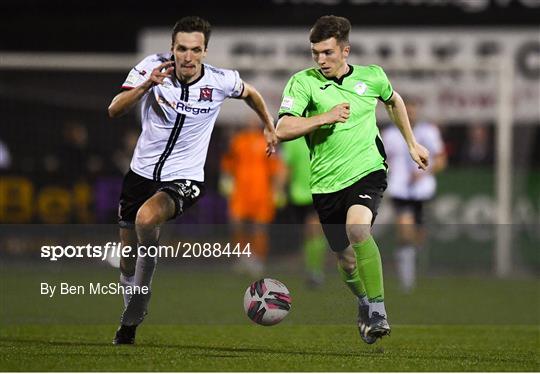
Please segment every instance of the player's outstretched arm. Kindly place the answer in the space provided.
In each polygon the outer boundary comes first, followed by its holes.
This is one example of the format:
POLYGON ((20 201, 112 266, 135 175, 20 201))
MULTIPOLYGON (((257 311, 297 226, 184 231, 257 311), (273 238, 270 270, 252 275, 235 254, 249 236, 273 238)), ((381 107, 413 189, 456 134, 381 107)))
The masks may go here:
POLYGON ((148 79, 141 85, 129 90, 120 93, 114 97, 108 108, 108 113, 110 118, 113 118, 121 116, 127 113, 141 98, 150 88, 157 84, 161 84, 165 78, 171 75, 174 68, 173 66, 174 62, 172 61, 168 61, 161 64, 153 70, 148 79))
POLYGON ((244 81, 244 90, 241 98, 253 109, 264 124, 264 136, 267 144, 266 153, 269 156, 275 152, 275 147, 278 141, 275 130, 274 123, 274 119, 271 115, 261 94, 252 86, 244 81))
POLYGON ((385 107, 391 120, 394 122, 399 129, 408 147, 411 158, 417 163, 420 169, 425 170, 427 169, 429 162, 429 153, 427 149, 416 141, 414 134, 411 127, 404 102, 401 96, 394 90, 392 97, 385 103, 385 107))
POLYGON ((346 122, 350 114, 350 105, 347 103, 342 103, 333 107, 330 111, 311 117, 299 117, 288 115, 283 116, 278 122, 276 132, 280 141, 286 141, 295 139, 305 135, 326 124, 332 124, 338 122, 346 122))

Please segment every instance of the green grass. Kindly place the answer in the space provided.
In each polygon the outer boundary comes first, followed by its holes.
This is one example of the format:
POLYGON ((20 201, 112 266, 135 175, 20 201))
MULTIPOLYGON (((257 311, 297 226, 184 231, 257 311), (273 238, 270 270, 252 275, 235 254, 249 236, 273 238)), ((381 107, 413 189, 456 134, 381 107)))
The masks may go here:
POLYGON ((538 327, 526 326, 395 326, 391 336, 371 346, 361 343, 353 326, 335 325, 313 326, 277 326, 269 328, 249 325, 209 326, 194 325, 184 326, 142 325, 136 345, 116 347, 109 344, 115 326, 94 325, 80 326, 54 326, 23 326, 6 328, 0 335, 1 370, 6 371, 235 371, 538 371, 538 327))
POLYGON ((57 296, 52 299, 39 294, 39 282, 111 282, 117 279, 117 270, 94 264, 85 265, 21 266, 10 264, 0 270, 0 371, 539 371, 540 327, 540 287, 537 279, 500 280, 489 278, 453 277, 421 278, 417 289, 412 294, 402 294, 390 273, 386 280, 386 300, 393 331, 391 336, 370 346, 361 342, 354 324, 355 308, 354 300, 335 274, 330 272, 326 285, 319 291, 306 290, 301 276, 281 268, 270 269, 268 275, 286 282, 293 296, 293 308, 286 320, 274 327, 260 327, 248 321, 242 310, 243 291, 253 279, 246 276, 238 276, 223 268, 161 265, 156 274, 149 316, 139 329, 136 346, 118 347, 110 345, 121 310, 120 296, 57 296))

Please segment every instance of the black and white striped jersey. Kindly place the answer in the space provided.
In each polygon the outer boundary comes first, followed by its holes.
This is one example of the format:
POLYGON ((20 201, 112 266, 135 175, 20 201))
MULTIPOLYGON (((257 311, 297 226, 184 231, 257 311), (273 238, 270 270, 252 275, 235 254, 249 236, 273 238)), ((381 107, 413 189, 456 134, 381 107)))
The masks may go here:
MULTIPOLYGON (((244 85, 237 71, 217 68, 203 63, 201 76, 196 80, 188 84, 181 83, 174 74, 164 80, 163 84, 153 86, 141 99, 141 112, 142 132, 137 143, 130 166, 134 172, 146 178, 158 181, 170 181, 178 179, 188 179, 204 182, 204 166, 211 134, 222 104, 227 97, 241 97, 244 85)), ((171 53, 149 55, 131 70, 122 86, 123 89, 133 89, 146 81, 155 67, 172 58, 171 53)))

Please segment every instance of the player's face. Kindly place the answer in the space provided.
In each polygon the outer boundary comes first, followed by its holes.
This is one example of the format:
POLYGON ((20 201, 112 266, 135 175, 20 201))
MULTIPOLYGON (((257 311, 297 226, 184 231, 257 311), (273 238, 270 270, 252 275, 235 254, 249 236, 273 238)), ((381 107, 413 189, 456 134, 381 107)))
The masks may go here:
POLYGON ((321 70, 324 76, 328 78, 339 77, 345 73, 347 69, 347 58, 351 47, 347 45, 342 45, 333 37, 317 43, 311 43, 312 57, 321 70))
POLYGON ((175 35, 174 42, 172 46, 172 52, 174 56, 176 74, 179 79, 183 81, 190 81, 197 78, 200 74, 201 70, 202 60, 206 57, 207 51, 204 44, 205 40, 204 34, 200 32, 180 32, 175 35))

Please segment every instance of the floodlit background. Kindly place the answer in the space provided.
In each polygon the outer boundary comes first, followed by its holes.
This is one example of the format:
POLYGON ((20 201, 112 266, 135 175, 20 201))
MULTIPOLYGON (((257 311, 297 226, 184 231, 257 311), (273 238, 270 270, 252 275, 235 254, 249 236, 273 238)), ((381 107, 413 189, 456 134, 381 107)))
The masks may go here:
MULTIPOLYGON (((494 1, 307 1, 281 0, 221 2, 183 1, 144 6, 131 1, 87 2, 4 0, 0 6, 0 260, 1 314, 3 323, 116 323, 120 310, 119 296, 47 298, 39 294, 39 282, 115 281, 118 275, 111 261, 88 259, 49 261, 38 257, 41 245, 94 242, 100 244, 117 240, 115 223, 120 189, 140 127, 136 109, 120 119, 109 120, 106 109, 132 66, 146 55, 170 49, 170 29, 179 17, 199 14, 214 25, 207 62, 219 67, 239 69, 242 78, 259 89, 276 117, 284 85, 292 73, 311 66, 308 30, 321 14, 346 15, 352 23, 350 64, 381 64, 397 91, 420 100, 420 118, 436 123, 442 131, 449 167, 438 175, 439 192, 428 208, 428 241, 417 257, 417 287, 404 294, 397 276, 396 242, 392 206, 385 199, 374 231, 382 252, 391 321, 403 324, 538 323, 538 280, 540 261, 540 2, 531 0, 494 1)), ((241 307, 243 291, 256 275, 237 274, 234 260, 223 259, 167 259, 158 267, 149 323, 244 323, 241 307)), ((290 285, 296 310, 286 323, 348 323, 354 310, 353 300, 339 280, 333 259, 328 252, 325 284, 315 292, 306 289, 298 226, 290 227, 287 203, 282 199, 267 233, 268 259, 262 275, 275 277, 290 285)), ((206 163, 207 195, 194 207, 164 230, 164 241, 229 241, 234 239, 229 223, 226 179, 220 167, 232 136, 251 119, 246 104, 231 100, 224 105, 214 131, 206 163)), ((378 116, 381 128, 390 124, 382 109, 378 116)))

